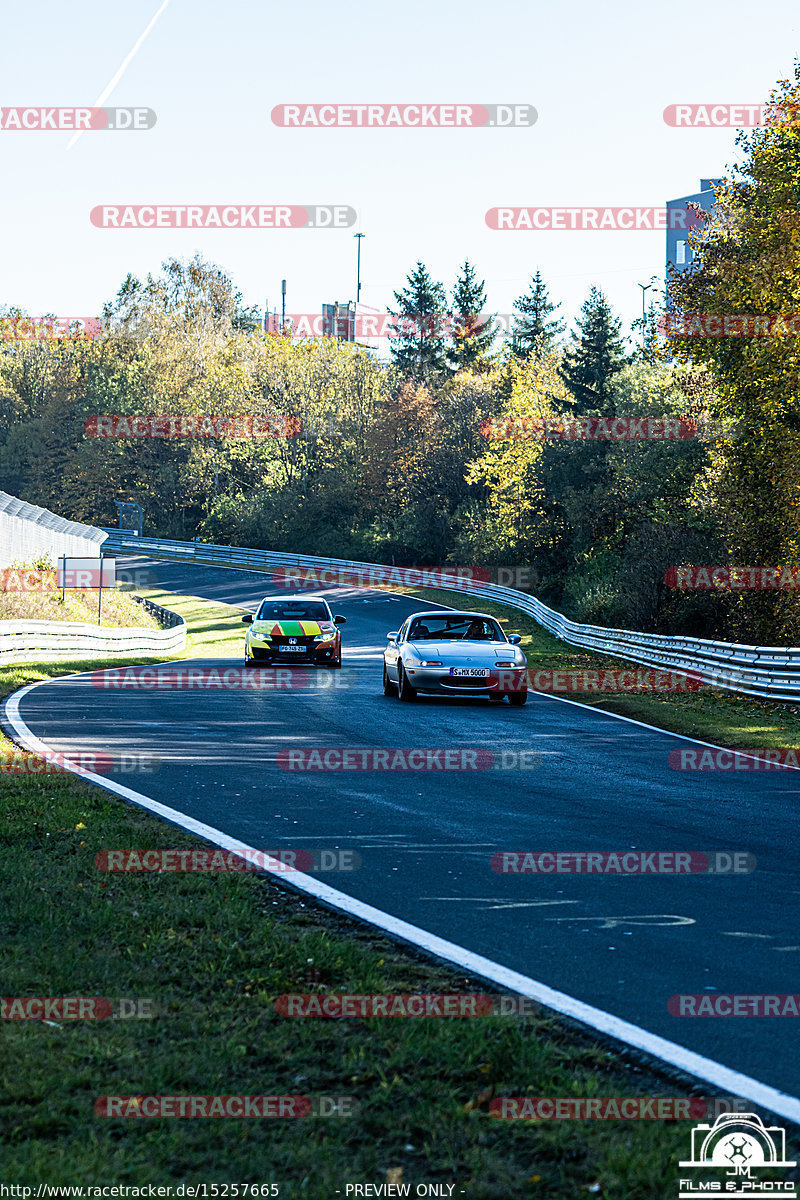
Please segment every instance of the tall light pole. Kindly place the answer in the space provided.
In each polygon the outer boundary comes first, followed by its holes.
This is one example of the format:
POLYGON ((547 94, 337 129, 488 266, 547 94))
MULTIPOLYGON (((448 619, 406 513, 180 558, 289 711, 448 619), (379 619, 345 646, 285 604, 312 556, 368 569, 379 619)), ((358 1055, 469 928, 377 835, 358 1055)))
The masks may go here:
POLYGON ((357 261, 357 294, 356 303, 358 304, 360 300, 361 283, 360 276, 361 243, 361 241, 366 235, 360 232, 353 235, 358 240, 357 261))

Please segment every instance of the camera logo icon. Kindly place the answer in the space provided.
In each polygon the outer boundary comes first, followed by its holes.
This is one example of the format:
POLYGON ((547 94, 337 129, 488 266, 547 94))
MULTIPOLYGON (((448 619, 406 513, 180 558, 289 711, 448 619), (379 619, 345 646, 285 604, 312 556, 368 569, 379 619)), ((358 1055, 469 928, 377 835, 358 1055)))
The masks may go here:
MULTIPOLYGON (((786 1160, 785 1130, 777 1126, 765 1126, 761 1118, 753 1113, 722 1113, 712 1125, 705 1123, 694 1127, 691 1134, 691 1159, 680 1161, 679 1167, 703 1168, 723 1171, 726 1178, 734 1177, 744 1181, 749 1180, 754 1169, 758 1171, 792 1168, 796 1162, 786 1160)), ((761 1190, 765 1185, 764 1181, 743 1182, 744 1191, 740 1191, 738 1184, 681 1179, 679 1197, 683 1200, 714 1190, 719 1191, 726 1187, 728 1194, 744 1195, 755 1189, 761 1190)), ((777 1187, 782 1195, 796 1196, 795 1184, 789 1181, 767 1184, 769 1191, 777 1187)))

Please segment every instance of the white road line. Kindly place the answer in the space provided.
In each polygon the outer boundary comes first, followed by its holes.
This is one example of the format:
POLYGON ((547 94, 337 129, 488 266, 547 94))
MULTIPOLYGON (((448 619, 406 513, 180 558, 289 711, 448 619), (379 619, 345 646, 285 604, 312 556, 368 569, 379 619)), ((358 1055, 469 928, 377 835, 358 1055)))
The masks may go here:
MULTIPOLYGON (((343 893, 311 876, 298 872, 291 877, 291 886, 352 917, 366 922, 437 957, 526 997, 717 1087, 726 1093, 746 1099, 781 1117, 800 1124, 800 1098, 790 1095, 577 999, 343 893)), ((81 768, 73 768, 72 772, 107 790, 224 849, 242 853, 258 854, 257 849, 191 817, 124 786, 81 768)), ((22 698, 34 689, 52 681, 46 680, 26 686, 7 699, 4 706, 7 718, 22 745, 46 758, 51 754, 46 744, 35 736, 21 717, 19 706, 22 698)))
MULTIPOLYGON (((569 699, 556 694, 529 690, 529 696, 540 696, 552 700, 576 706, 586 710, 642 727, 672 738, 676 738, 714 749, 730 752, 730 748, 703 741, 689 735, 684 735, 632 718, 592 705, 569 699)), ((746 749, 737 749, 737 753, 744 757, 769 764, 768 760, 759 758, 755 753, 748 753, 746 749)), ((782 764, 779 770, 800 770, 800 767, 782 764)))

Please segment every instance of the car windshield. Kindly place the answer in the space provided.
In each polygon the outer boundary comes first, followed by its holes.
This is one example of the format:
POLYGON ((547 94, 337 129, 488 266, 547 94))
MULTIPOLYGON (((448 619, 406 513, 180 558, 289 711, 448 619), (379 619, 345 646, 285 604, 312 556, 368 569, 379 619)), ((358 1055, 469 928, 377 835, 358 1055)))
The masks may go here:
POLYGON ((317 622, 329 622, 331 618, 326 603, 318 601, 296 602, 265 601, 261 604, 256 620, 295 621, 307 620, 317 622))
POLYGON ((456 614, 439 617, 430 615, 415 618, 409 626, 408 641, 431 640, 458 640, 505 641, 505 637, 497 623, 492 619, 461 614, 456 614))

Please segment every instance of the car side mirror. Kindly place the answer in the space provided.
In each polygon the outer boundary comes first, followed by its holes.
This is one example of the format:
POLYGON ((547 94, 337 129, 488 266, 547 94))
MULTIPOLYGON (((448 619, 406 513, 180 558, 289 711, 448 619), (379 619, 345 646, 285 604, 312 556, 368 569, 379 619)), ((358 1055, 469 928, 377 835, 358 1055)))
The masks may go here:
POLYGON ((398 635, 398 631, 389 632, 386 636, 388 641, 395 643, 397 642, 398 635))
POLYGON ((243 615, 241 619, 242 623, 248 624, 252 624, 254 619, 253 614, 249 613, 243 615))
POLYGON ((338 625, 346 623, 347 619, 344 615, 335 615, 333 618, 333 624, 338 625))
POLYGON ((512 634, 508 636, 508 642, 513 645, 519 645, 521 642, 521 635, 512 634))

